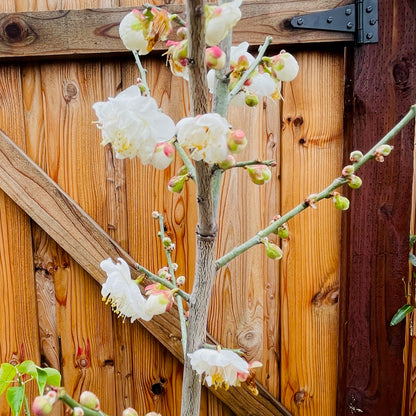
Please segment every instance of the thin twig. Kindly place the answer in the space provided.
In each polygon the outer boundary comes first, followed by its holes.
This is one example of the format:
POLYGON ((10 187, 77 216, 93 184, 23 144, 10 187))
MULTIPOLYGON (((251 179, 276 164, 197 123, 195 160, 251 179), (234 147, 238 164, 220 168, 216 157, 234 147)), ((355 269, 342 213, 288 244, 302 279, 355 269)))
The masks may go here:
MULTIPOLYGON (((254 236, 240 245, 234 248, 216 261, 216 265, 217 269, 221 268, 235 258, 256 245, 261 243, 261 240, 277 230, 283 224, 310 206, 312 205, 306 201, 304 201, 287 213, 282 216, 267 227, 260 231, 254 236)), ((374 153, 379 146, 387 143, 416 116, 416 105, 412 105, 408 113, 374 146, 357 162, 353 164, 354 168, 355 172, 364 164, 374 157, 374 153)), ((347 178, 342 176, 337 178, 326 188, 314 196, 313 202, 317 202, 323 199, 329 198, 334 190, 349 182, 347 178)))

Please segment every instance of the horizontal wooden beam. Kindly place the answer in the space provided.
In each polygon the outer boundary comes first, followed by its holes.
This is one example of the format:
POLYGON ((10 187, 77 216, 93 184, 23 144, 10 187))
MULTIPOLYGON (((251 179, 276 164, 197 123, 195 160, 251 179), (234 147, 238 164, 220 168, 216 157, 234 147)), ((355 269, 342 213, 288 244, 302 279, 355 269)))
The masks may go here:
MULTIPOLYGON (((98 56, 109 56, 128 53, 119 38, 118 27, 122 18, 132 8, 118 8, 104 9, 69 10, 11 13, 0 13, 0 60, 33 58, 40 59, 72 58, 98 56)), ((301 1, 275 0, 245 1, 242 6, 242 18, 234 30, 233 39, 235 45, 247 40, 252 46, 262 44, 267 35, 272 35, 274 44, 282 45, 330 42, 353 42, 353 35, 349 33, 295 29, 290 26, 290 19, 294 16, 321 10, 331 9, 348 3, 348 0, 305 0, 301 1)), ((167 8, 171 13, 184 14, 184 5, 168 5, 167 8)), ((165 49, 164 43, 158 43, 155 47, 156 51, 165 49)))
MULTIPOLYGON (((5 134, 0 129, 0 188, 18 205, 85 270, 101 285, 105 280, 106 276, 99 266, 100 262, 109 257, 116 259, 121 256, 129 264, 133 278, 139 278, 134 259, 125 251, 68 195, 37 165, 5 134)), ((247 388, 211 389, 216 396, 230 407, 234 414, 243 416, 249 414, 255 416, 287 416, 291 414, 258 383, 259 395, 255 397, 247 388)), ((169 312, 158 315, 148 322, 140 321, 143 326, 179 360, 183 362, 180 325, 176 307, 169 312)), ((208 336, 210 342, 215 342, 212 337, 208 336)))

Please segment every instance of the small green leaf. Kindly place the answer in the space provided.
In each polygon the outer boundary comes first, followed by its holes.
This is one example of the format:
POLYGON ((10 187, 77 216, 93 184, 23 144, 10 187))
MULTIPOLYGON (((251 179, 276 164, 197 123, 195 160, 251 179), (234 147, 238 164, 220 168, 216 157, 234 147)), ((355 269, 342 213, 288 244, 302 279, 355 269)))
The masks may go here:
POLYGON ((399 309, 393 317, 390 323, 390 326, 393 326, 397 324, 403 320, 406 316, 408 314, 412 312, 413 311, 415 307, 413 305, 407 304, 405 305, 404 305, 400 308, 399 309))
POLYGON ((409 261, 410 261, 412 265, 416 267, 416 257, 413 253, 409 253, 409 261))
POLYGON ((27 374, 31 376, 32 378, 36 379, 37 377, 37 373, 36 366, 34 362, 30 360, 26 360, 16 366, 17 371, 22 374, 27 374))
POLYGON ((47 375, 46 370, 36 366, 37 373, 37 377, 36 378, 40 395, 43 395, 44 390, 47 383, 47 375))
POLYGON ((49 368, 43 368, 42 370, 46 372, 47 376, 47 381, 46 379, 47 384, 54 386, 59 387, 61 382, 61 375, 59 371, 53 368, 47 367, 49 368))
POLYGON ((13 381, 16 374, 16 368, 12 365, 8 363, 2 363, 0 367, 0 395, 2 395, 12 381, 13 381))
POLYGON ((410 235, 409 242, 410 247, 413 247, 415 245, 416 241, 416 235, 410 235))
POLYGON ((11 387, 7 390, 6 398, 14 416, 18 416, 21 410, 24 399, 25 394, 25 390, 24 385, 19 386, 11 387))

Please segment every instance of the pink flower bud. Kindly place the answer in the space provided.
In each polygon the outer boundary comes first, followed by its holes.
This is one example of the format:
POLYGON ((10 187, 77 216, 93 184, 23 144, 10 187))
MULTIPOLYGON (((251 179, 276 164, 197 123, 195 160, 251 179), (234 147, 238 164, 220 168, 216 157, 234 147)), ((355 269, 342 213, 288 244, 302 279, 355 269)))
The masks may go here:
POLYGON ((45 395, 43 396, 36 396, 32 404, 32 411, 35 416, 44 416, 50 414, 52 410, 52 404, 50 398, 45 395))
POLYGON ((158 211, 153 211, 151 215, 152 215, 152 218, 157 219, 158 219, 160 215, 158 211))
POLYGON ((176 176, 174 176, 169 180, 168 185, 168 190, 172 192, 179 193, 181 192, 183 188, 185 183, 188 179, 189 178, 187 174, 186 175, 176 176))
POLYGON ((270 180, 271 176, 271 172, 269 168, 265 165, 251 165, 245 167, 248 172, 252 182, 258 185, 262 185, 270 180))
POLYGON ((394 147, 389 145, 385 144, 387 145, 381 145, 377 147, 374 153, 375 159, 380 162, 382 162, 384 161, 384 157, 388 156, 393 148, 394 147))
POLYGON ((280 54, 273 56, 271 59, 273 74, 278 80, 283 81, 291 81, 298 75, 299 68, 298 64, 295 58, 291 54, 281 50, 280 54))
POLYGON ((237 130, 231 130, 229 134, 227 143, 229 151, 233 153, 238 153, 241 151, 246 147, 247 143, 247 139, 246 139, 244 131, 243 131, 239 129, 237 130))
POLYGON ((138 414, 136 410, 132 408, 129 407, 129 408, 123 410, 122 415, 123 416, 138 416, 138 414))
POLYGON ((213 46, 211 47, 206 49, 206 53, 205 55, 207 68, 217 70, 219 70, 223 68, 225 64, 226 60, 226 56, 224 52, 217 46, 213 46))
POLYGON ((177 34, 179 38, 183 40, 187 38, 187 28, 183 27, 181 27, 177 30, 177 34))
POLYGON ((226 170, 231 168, 236 165, 236 160, 234 156, 230 154, 231 155, 228 155, 226 159, 218 163, 218 165, 221 169, 226 170))
POLYGON ((175 151, 175 147, 169 142, 162 142, 156 144, 152 157, 151 163, 158 169, 162 170, 167 168, 171 164, 174 159, 175 151))
POLYGON ((89 391, 85 391, 81 393, 80 397, 79 402, 81 405, 86 407, 97 411, 100 410, 100 404, 99 400, 95 394, 89 391))

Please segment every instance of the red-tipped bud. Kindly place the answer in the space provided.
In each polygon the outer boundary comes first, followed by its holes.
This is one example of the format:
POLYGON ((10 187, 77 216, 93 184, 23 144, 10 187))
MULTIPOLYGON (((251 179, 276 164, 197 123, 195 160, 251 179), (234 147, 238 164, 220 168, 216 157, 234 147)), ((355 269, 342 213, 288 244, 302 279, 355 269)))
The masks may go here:
POLYGON ((386 145, 381 145, 377 147, 374 153, 375 159, 380 162, 382 162, 384 161, 384 157, 388 156, 393 148, 392 146, 385 144, 386 145))
POLYGON ((353 165, 346 165, 342 170, 342 175, 343 177, 347 177, 353 174, 355 169, 353 165))
POLYGON ((226 56, 224 52, 217 46, 213 46, 211 47, 206 49, 205 58, 206 56, 206 62, 207 68, 217 70, 219 70, 223 68, 225 64, 226 60, 226 56))
POLYGON ((186 175, 176 176, 173 177, 169 180, 168 185, 168 190, 172 192, 180 193, 182 190, 186 181, 189 179, 187 173, 186 175))
POLYGON ((100 410, 100 404, 99 400, 95 394, 89 391, 85 391, 81 393, 79 403, 82 405, 90 409, 96 410, 96 411, 100 410))
POLYGON ((357 150, 350 153, 350 161, 355 162, 357 162, 361 160, 363 156, 363 153, 361 151, 357 150))
POLYGON ((240 129, 236 130, 232 130, 229 132, 227 144, 228 144, 228 149, 233 153, 238 153, 243 150, 246 146, 247 144, 247 140, 244 132, 240 129))
POLYGON ((174 159, 175 151, 175 147, 169 142, 162 142, 156 144, 155 149, 153 153, 151 162, 153 166, 154 166, 158 169, 162 170, 167 168, 171 164, 174 159))
POLYGON ((286 224, 284 224, 278 228, 277 232, 278 236, 282 239, 287 239, 289 236, 289 230, 286 224))
POLYGON ((182 286, 184 285, 186 280, 185 276, 182 275, 177 277, 176 282, 177 286, 182 286))
POLYGON ((298 63, 294 57, 289 53, 282 50, 279 54, 274 56, 270 59, 272 64, 273 75, 280 81, 291 81, 297 76, 299 69, 298 63))
POLYGON ((352 175, 349 177, 348 184, 352 189, 357 189, 361 187, 362 183, 362 182, 361 178, 355 175, 352 175))
POLYGON ((257 184, 258 185, 262 185, 270 180, 271 176, 271 172, 269 168, 265 165, 251 165, 245 167, 248 172, 253 183, 257 184))

